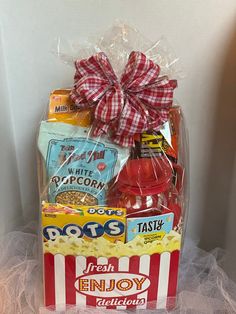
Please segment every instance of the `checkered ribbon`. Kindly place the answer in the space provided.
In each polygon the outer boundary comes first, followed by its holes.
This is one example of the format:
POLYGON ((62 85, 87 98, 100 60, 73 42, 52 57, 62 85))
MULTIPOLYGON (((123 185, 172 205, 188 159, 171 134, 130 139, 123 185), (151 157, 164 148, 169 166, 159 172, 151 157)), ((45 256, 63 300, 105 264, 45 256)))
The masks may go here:
POLYGON ((134 146, 134 136, 148 130, 158 130, 168 120, 169 110, 172 105, 173 99, 173 92, 178 83, 174 80, 170 80, 165 76, 159 77, 160 67, 140 52, 132 52, 129 57, 127 64, 121 77, 120 81, 115 74, 107 56, 101 52, 87 59, 75 61, 76 72, 74 77, 75 81, 74 87, 71 92, 71 98, 79 108, 84 109, 90 107, 94 107, 94 118, 95 120, 93 132, 93 136, 99 136, 105 133, 110 133, 114 142, 122 146, 134 146))

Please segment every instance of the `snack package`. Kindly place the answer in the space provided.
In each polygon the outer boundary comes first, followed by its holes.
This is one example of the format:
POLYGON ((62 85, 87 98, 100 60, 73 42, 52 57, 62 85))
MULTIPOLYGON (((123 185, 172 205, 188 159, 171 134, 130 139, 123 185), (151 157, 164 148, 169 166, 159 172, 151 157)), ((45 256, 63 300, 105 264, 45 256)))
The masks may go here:
POLYGON ((89 129, 82 127, 60 122, 51 122, 43 121, 40 127, 38 141, 38 147, 43 159, 46 170, 46 181, 49 177, 45 198, 48 198, 49 202, 55 202, 65 204, 90 205, 105 205, 105 201, 108 184, 119 172, 127 160, 129 155, 129 149, 120 147, 114 144, 106 138, 93 138, 89 136, 89 129))
POLYGON ((125 310, 154 309, 174 309, 177 290, 179 261, 184 233, 188 200, 188 185, 187 176, 188 166, 186 133, 181 107, 174 104, 173 95, 178 82, 173 78, 172 60, 165 54, 167 50, 156 44, 148 48, 148 41, 128 26, 116 27, 102 37, 94 46, 94 54, 90 46, 85 57, 85 49, 80 50, 75 61, 74 87, 70 89, 61 89, 53 91, 50 96, 47 117, 40 124, 37 143, 38 149, 38 166, 41 207, 40 211, 42 236, 43 264, 44 306, 64 312, 69 307, 74 306, 79 309, 90 308, 125 310))

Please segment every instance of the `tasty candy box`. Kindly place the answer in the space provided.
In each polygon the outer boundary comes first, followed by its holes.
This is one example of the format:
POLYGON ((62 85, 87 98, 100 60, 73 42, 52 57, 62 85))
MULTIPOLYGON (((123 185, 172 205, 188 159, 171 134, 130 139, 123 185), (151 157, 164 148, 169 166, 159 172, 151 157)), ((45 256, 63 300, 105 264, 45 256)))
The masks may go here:
POLYGON ((103 309, 118 309, 122 310, 174 308, 177 293, 178 271, 187 206, 186 182, 187 155, 184 120, 180 106, 173 103, 173 94, 178 82, 168 76, 168 66, 163 63, 164 57, 159 54, 157 44, 145 51, 136 50, 130 51, 125 44, 124 34, 119 28, 115 30, 121 37, 121 42, 117 43, 117 37, 107 38, 105 42, 98 41, 102 50, 84 58, 78 52, 78 58, 75 62, 74 88, 62 89, 51 92, 47 117, 41 122, 38 136, 40 196, 42 201, 41 214, 42 219, 43 277, 45 306, 65 312, 68 307, 75 306, 79 308, 92 307, 103 309))

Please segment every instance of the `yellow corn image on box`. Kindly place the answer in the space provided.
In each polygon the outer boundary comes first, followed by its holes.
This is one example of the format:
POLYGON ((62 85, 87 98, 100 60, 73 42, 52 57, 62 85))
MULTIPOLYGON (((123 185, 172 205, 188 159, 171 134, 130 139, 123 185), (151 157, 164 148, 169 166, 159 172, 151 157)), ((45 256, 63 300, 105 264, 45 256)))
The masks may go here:
POLYGON ((114 208, 99 206, 89 206, 67 205, 48 203, 42 203, 42 230, 44 242, 50 240, 54 241, 59 237, 64 236, 74 238, 80 238, 84 240, 91 240, 103 237, 105 239, 113 243, 118 241, 125 242, 126 216, 126 210, 122 208, 114 208))

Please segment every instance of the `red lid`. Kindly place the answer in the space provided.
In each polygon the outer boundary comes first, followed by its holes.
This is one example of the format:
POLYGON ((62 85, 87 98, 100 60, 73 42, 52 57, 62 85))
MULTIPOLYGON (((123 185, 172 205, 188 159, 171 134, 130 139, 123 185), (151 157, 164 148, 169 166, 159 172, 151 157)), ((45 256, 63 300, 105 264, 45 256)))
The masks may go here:
POLYGON ((120 191, 131 194, 140 195, 147 195, 158 194, 166 190, 171 182, 172 176, 172 166, 170 162, 167 158, 163 157, 157 157, 153 158, 130 159, 119 175, 117 184, 120 191))

